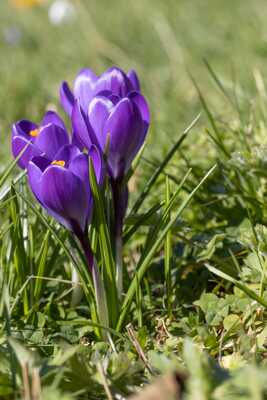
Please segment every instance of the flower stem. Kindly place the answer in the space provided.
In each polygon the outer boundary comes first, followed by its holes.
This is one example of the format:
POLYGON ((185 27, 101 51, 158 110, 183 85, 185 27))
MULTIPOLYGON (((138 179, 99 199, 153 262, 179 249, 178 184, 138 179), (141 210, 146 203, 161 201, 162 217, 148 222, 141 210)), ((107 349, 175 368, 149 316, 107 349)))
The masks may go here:
POLYGON ((122 255, 123 245, 122 241, 123 223, 128 201, 128 188, 120 181, 112 180, 111 184, 113 197, 114 211, 114 228, 115 248, 116 270, 116 282, 118 294, 119 299, 121 299, 123 291, 123 262, 122 255))
POLYGON ((79 285, 80 281, 79 275, 75 267, 73 265, 72 268, 72 279, 73 289, 72 293, 71 306, 74 307, 80 304, 81 299, 83 294, 81 286, 79 285))
POLYGON ((122 231, 121 233, 116 235, 115 240, 116 261, 116 282, 117 286, 118 294, 120 300, 123 292, 123 269, 122 250, 122 231))
MULTIPOLYGON (((107 306, 106 295, 104 285, 99 272, 99 268, 98 267, 95 258, 94 261, 94 266, 92 270, 93 282, 94 283, 95 295, 96 300, 99 319, 100 324, 105 327, 109 328, 109 319, 107 306)), ((105 339, 107 339, 108 335, 106 330, 102 330, 102 334, 105 339)))
MULTIPOLYGON (((75 231, 76 236, 79 240, 87 261, 88 267, 92 275, 95 294, 95 297, 98 315, 99 323, 103 326, 109 328, 109 320, 105 289, 103 282, 101 278, 98 266, 95 258, 94 258, 90 243, 88 238, 86 234, 79 231, 75 231)), ((104 339, 107 340, 108 336, 106 330, 102 329, 101 332, 104 339)))

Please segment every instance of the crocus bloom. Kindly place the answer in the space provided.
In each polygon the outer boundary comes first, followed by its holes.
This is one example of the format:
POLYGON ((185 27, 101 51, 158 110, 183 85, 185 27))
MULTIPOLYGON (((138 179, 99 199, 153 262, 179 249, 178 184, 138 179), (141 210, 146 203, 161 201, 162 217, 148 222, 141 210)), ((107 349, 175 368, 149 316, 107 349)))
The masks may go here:
MULTIPOLYGON (((79 149, 73 145, 64 145, 58 152, 52 160, 42 156, 35 157, 29 162, 28 169, 28 176, 31 189, 37 199, 47 212, 68 229, 72 231, 81 239, 85 232, 91 216, 93 201, 89 182, 88 161, 88 155, 81 153, 79 149)), ((93 146, 88 153, 92 160, 98 182, 103 179, 103 169, 102 160, 99 151, 93 146)))
POLYGON ((71 117, 73 130, 73 139, 80 147, 89 149, 94 143, 106 155, 108 172, 112 189, 114 212, 113 234, 115 238, 116 268, 116 279, 119 298, 123 291, 122 239, 122 227, 128 201, 128 189, 124 178, 134 158, 140 149, 144 142, 150 121, 150 114, 147 102, 140 92, 140 85, 136 73, 132 70, 126 74, 118 68, 112 67, 98 78, 90 69, 82 70, 75 81, 73 93, 66 82, 62 84, 60 94, 62 106, 71 117))
POLYGON ((87 113, 89 104, 93 97, 97 95, 104 95, 107 97, 114 95, 121 98, 126 96, 133 91, 140 91, 140 84, 137 75, 134 70, 131 70, 126 74, 120 69, 116 67, 111 67, 98 77, 91 69, 82 69, 74 81, 73 93, 67 83, 68 82, 63 82, 60 90, 60 97, 62 106, 66 113, 71 116, 73 107, 75 103, 75 100, 78 100, 83 111, 87 113))
POLYGON ((60 117, 54 112, 48 111, 39 125, 27 120, 21 120, 13 124, 12 129, 12 139, 11 144, 13 156, 16 158, 22 151, 25 147, 27 147, 18 161, 18 165, 22 168, 26 168, 30 160, 35 156, 44 155, 48 157, 48 159, 53 159, 54 156, 62 146, 69 144, 69 138, 64 124, 60 117))
POLYGON ((107 165, 112 189, 114 210, 114 221, 113 234, 115 238, 116 256, 116 279, 119 298, 121 297, 123 291, 122 240, 122 228, 128 200, 128 190, 123 179, 129 169, 134 158, 143 144, 149 125, 149 109, 145 98, 138 92, 130 92, 127 97, 120 98, 115 95, 109 97, 97 96, 90 102, 87 115, 83 110, 78 100, 75 103, 72 114, 72 123, 75 134, 84 147, 90 149, 91 143, 95 143, 101 151, 107 155, 107 165))
POLYGON ((103 152, 107 151, 108 170, 112 179, 118 180, 122 179, 126 172, 128 171, 133 160, 143 143, 148 129, 150 116, 149 115, 149 109, 145 99, 139 92, 131 92, 128 96, 121 99, 114 95, 109 98, 102 96, 96 96, 90 103, 87 115, 77 100, 74 106, 72 116, 72 122, 74 131, 80 141, 85 147, 89 149, 92 143, 96 144, 103 152))

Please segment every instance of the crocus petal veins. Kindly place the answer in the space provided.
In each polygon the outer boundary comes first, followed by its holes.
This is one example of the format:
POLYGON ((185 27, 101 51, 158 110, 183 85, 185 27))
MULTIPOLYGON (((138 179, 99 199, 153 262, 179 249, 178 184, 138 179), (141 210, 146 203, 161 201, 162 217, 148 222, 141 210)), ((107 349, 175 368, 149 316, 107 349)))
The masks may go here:
POLYGON ((55 160, 50 164, 53 165, 57 165, 63 167, 65 166, 65 161, 61 160, 55 160))

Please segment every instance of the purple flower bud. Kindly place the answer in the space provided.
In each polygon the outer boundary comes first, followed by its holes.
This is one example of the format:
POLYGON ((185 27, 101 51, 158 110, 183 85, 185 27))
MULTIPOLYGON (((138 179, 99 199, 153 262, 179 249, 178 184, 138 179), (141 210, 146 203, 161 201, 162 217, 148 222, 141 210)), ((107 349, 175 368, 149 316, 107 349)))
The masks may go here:
POLYGON ((119 67, 111 67, 98 77, 89 69, 82 69, 74 81, 73 93, 66 82, 63 82, 60 89, 60 98, 62 106, 66 113, 70 116, 76 99, 79 103, 84 112, 87 113, 90 102, 94 96, 99 95, 105 96, 107 97, 113 95, 119 98, 126 97, 131 91, 140 91, 140 84, 136 73, 134 70, 130 70, 127 75, 119 67))
MULTIPOLYGON (((37 199, 46 210, 52 216, 60 223, 80 237, 84 233, 91 218, 93 202, 89 181, 88 160, 88 156, 82 153, 76 146, 70 145, 65 145, 60 149, 52 160, 42 156, 33 157, 28 166, 28 176, 31 189, 37 199)), ((97 179, 99 184, 103 178, 103 165, 101 156, 98 150, 94 146, 89 150, 89 155, 92 159, 97 179)))
POLYGON ((128 96, 119 100, 113 95, 108 98, 101 96, 97 96, 91 101, 87 116, 83 111, 80 104, 76 102, 72 115, 72 120, 73 128, 76 134, 85 147, 89 149, 92 143, 96 144, 103 152, 107 152, 108 169, 111 177, 116 180, 122 179, 125 174, 129 169, 132 161, 143 144, 148 128, 150 119, 148 106, 144 97, 139 92, 131 92, 128 96))
POLYGON ((25 120, 21 120, 13 124, 12 129, 12 135, 11 144, 13 156, 16 158, 25 147, 27 148, 19 159, 18 164, 22 169, 26 168, 29 162, 33 157, 42 155, 46 156, 51 160, 61 147, 69 143, 69 138, 64 124, 60 117, 54 112, 48 111, 45 115, 41 123, 38 125, 30 121, 25 120))
POLYGON ((127 96, 127 94, 135 89, 131 81, 128 77, 122 70, 117 67, 111 67, 100 76, 97 80, 95 84, 94 91, 94 95, 103 94, 103 92, 110 92, 115 95, 121 98, 127 96))
POLYGON ((74 87, 72 92, 67 82, 63 82, 60 89, 60 98, 61 104, 65 112, 71 117, 73 107, 76 99, 79 101, 84 111, 88 108, 88 105, 92 98, 94 94, 94 87, 96 80, 97 82, 97 77, 92 70, 88 69, 82 69, 77 76, 74 82, 74 87))
POLYGON ((136 91, 140 91, 141 90, 140 85, 139 79, 136 72, 134 71, 136 70, 131 69, 127 74, 127 76, 131 82, 132 85, 134 90, 136 91))

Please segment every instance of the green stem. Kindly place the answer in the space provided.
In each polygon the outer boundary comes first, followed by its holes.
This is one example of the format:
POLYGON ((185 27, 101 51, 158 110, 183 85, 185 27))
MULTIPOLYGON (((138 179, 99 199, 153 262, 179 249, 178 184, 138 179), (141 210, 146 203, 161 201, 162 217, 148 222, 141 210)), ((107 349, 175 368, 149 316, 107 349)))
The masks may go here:
POLYGON ((120 300, 123 292, 123 269, 122 250, 122 231, 120 234, 116 236, 115 241, 116 261, 116 283, 118 292, 118 296, 120 300))
MULTIPOLYGON (((106 295, 104 285, 99 272, 99 268, 98 267, 95 258, 93 262, 92 274, 94 287, 95 291, 95 295, 96 301, 99 320, 100 324, 105 327, 109 328, 109 320, 107 304, 106 295)), ((102 335, 105 340, 109 339, 108 338, 106 329, 102 329, 102 335)))
POLYGON ((121 299, 123 291, 123 257, 122 259, 123 245, 122 235, 123 229, 123 222, 127 206, 128 200, 128 189, 126 185, 120 180, 112 180, 111 183, 113 197, 114 211, 114 226, 115 248, 116 272, 116 283, 118 294, 119 301, 121 299))
MULTIPOLYGON (((109 327, 109 321, 107 303, 106 299, 106 295, 104 285, 100 275, 98 266, 93 254, 89 240, 85 233, 81 232, 81 229, 76 229, 75 233, 79 240, 85 255, 89 269, 92 274, 97 310, 99 322, 102 326, 109 327)), ((103 339, 107 340, 106 330, 101 330, 102 335, 103 339)))

